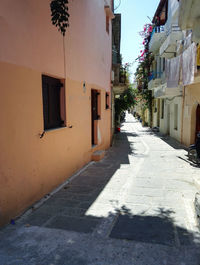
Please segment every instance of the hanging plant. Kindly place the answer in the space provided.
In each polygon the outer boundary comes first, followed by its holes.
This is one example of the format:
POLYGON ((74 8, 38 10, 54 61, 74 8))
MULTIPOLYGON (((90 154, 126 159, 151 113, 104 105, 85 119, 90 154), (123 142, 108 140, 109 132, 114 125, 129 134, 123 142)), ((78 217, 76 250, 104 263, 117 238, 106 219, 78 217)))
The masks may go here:
POLYGON ((52 24, 58 28, 58 32, 59 30, 64 37, 65 35, 67 27, 69 27, 69 15, 70 17, 68 10, 68 0, 51 0, 50 6, 51 10, 51 18, 52 24))

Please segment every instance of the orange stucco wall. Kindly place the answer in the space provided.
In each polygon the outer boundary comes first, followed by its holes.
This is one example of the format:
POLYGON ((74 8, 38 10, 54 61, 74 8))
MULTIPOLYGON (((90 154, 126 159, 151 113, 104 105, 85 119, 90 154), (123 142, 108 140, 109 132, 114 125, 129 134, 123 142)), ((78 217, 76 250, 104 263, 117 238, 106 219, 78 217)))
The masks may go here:
POLYGON ((91 160, 93 150, 91 146, 91 89, 101 90, 101 118, 98 122, 98 131, 99 141, 96 149, 109 149, 110 141, 111 111, 105 109, 105 91, 110 91, 111 51, 111 36, 106 33, 104 0, 94 0, 70 1, 70 27, 64 41, 60 33, 51 24, 50 19, 49 0, 42 0, 4 0, 1 1, 0 20, 1 47, 0 52, 0 118, 1 122, 0 141, 0 225, 7 223, 10 219, 16 216, 33 203, 65 180, 72 174, 91 160), (40 139, 39 134, 43 132, 43 120, 42 87, 41 77, 42 73, 61 78, 65 78, 66 92, 66 107, 67 127, 49 131, 40 139), (83 82, 86 82, 86 90, 83 89, 83 82))

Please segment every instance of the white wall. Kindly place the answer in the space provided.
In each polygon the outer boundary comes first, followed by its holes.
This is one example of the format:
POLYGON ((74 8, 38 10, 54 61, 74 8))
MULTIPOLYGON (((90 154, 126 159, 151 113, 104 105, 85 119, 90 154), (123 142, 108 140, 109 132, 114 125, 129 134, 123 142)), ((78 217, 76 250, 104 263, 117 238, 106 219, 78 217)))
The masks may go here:
POLYGON ((179 141, 181 141, 181 136, 182 112, 182 97, 175 97, 175 98, 171 100, 169 99, 165 99, 164 110, 164 118, 162 119, 160 119, 160 131, 165 134, 168 134, 172 137, 179 141), (175 103, 176 105, 177 103, 178 107, 177 127, 177 130, 175 127, 175 103))
POLYGON ((166 22, 173 23, 178 23, 178 16, 179 2, 176 0, 169 0, 168 3, 168 21, 166 22))

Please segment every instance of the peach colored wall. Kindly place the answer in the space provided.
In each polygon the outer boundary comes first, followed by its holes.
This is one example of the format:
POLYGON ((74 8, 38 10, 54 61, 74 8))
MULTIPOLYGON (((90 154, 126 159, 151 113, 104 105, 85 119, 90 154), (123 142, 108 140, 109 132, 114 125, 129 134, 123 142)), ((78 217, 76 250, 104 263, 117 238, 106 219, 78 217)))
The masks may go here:
POLYGON ((111 49, 111 36, 106 33, 104 4, 104 0, 94 0, 70 1, 70 29, 65 39, 66 61, 66 73, 64 73, 64 63, 63 38, 50 23, 49 0, 28 0, 1 0, 0 19, 1 48, 0 53, 0 118, 1 122, 0 143, 0 225, 7 222, 44 195, 50 191, 91 160, 92 152, 97 149, 109 149, 111 128, 111 110, 105 110, 105 91, 110 89, 111 49), (41 78, 42 72, 60 78, 66 77, 66 106, 67 126, 72 125, 71 130, 69 127, 48 131, 41 140, 39 134, 43 132, 43 121, 42 88, 41 78), (101 137, 96 148, 91 149, 91 89, 101 90, 101 118, 98 122, 98 133, 101 137), (83 81, 86 81, 86 91, 83 90, 83 81))
MULTIPOLYGON (((50 0, 2 0, 0 11, 0 29, 1 39, 0 60, 32 68, 44 72, 62 77, 64 77, 63 38, 54 26, 51 25, 51 20, 49 4, 50 0)), ((82 81, 87 80, 87 82, 97 84, 109 90, 110 79, 111 65, 111 33, 109 36, 106 31, 106 22, 104 6, 104 0, 89 0, 71 1, 69 6, 70 18, 70 27, 66 35, 65 40, 67 75, 74 80, 82 81)))

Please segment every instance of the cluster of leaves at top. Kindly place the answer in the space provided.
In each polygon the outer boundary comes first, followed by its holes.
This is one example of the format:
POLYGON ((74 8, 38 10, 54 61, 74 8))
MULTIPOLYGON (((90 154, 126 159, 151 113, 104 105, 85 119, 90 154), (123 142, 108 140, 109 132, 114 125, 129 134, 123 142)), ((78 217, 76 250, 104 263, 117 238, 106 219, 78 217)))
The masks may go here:
POLYGON ((69 28, 69 19, 68 4, 68 0, 51 0, 50 6, 51 10, 51 18, 52 24, 56 26, 63 36, 65 36, 66 30, 68 26, 69 28))

